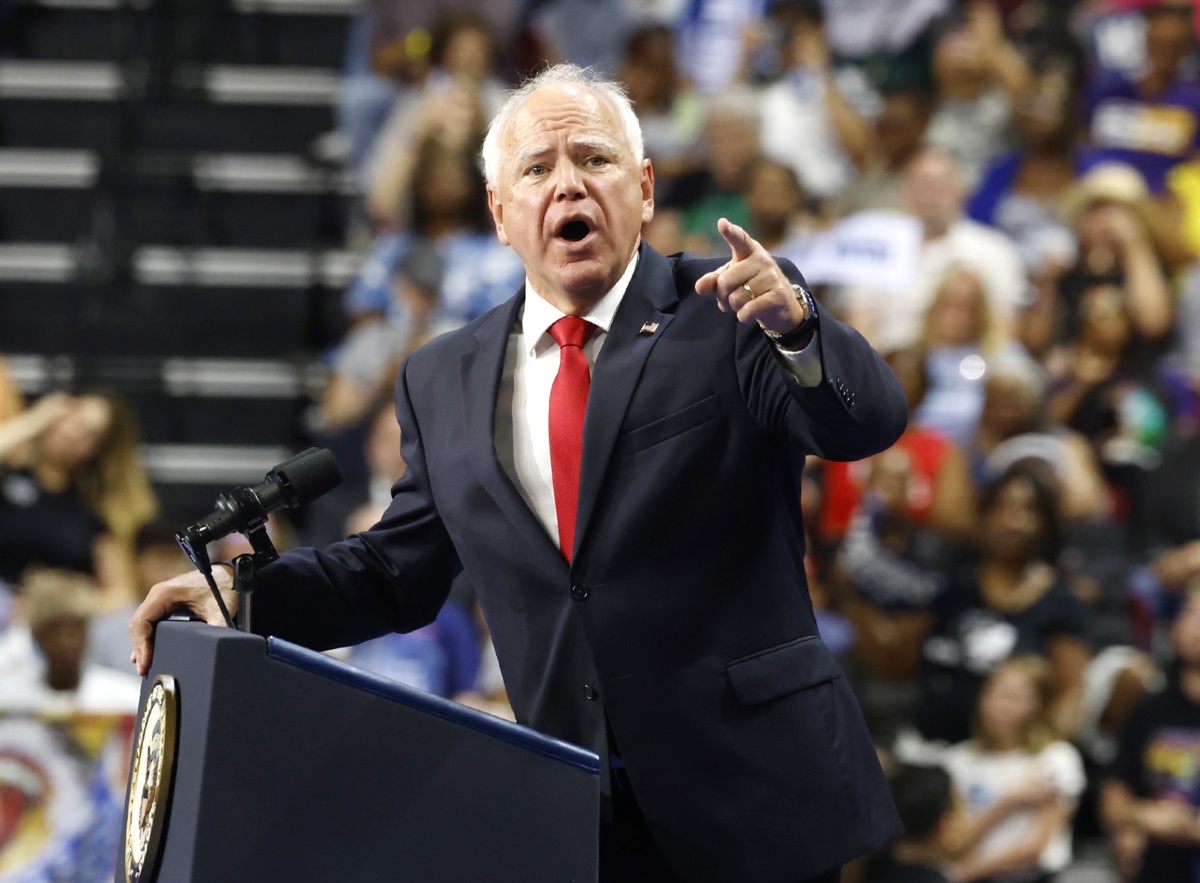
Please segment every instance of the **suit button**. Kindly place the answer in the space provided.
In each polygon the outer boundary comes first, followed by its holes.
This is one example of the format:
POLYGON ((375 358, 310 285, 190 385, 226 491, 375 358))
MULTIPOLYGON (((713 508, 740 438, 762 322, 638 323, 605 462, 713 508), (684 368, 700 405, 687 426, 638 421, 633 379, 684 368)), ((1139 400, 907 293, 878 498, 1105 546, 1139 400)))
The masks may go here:
POLYGON ((571 587, 570 592, 573 599, 577 601, 585 601, 589 596, 590 590, 585 584, 576 584, 571 587))
POLYGON ((597 700, 599 695, 598 690, 590 683, 584 685, 583 691, 586 699, 593 701, 597 700))

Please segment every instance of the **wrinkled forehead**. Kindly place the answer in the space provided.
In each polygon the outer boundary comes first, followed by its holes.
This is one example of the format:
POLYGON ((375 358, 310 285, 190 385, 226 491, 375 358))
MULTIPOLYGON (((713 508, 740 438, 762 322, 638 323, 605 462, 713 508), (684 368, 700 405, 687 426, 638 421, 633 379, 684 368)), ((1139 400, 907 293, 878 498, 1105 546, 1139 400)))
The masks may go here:
POLYGON ((508 123, 501 143, 507 160, 518 152, 536 147, 565 132, 570 139, 606 141, 624 151, 629 151, 630 147, 616 107, 608 97, 588 87, 571 84, 554 84, 539 89, 531 94, 515 109, 508 123))

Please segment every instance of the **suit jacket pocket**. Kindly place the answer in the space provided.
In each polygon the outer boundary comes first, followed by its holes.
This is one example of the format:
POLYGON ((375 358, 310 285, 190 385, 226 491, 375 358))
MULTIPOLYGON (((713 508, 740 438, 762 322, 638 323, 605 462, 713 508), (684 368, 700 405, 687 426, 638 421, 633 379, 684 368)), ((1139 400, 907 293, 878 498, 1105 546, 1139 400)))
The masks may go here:
POLYGON ((840 667, 818 636, 809 636, 757 652, 728 663, 726 670, 736 698, 744 705, 759 704, 833 680, 841 676, 840 667))
POLYGON ((638 451, 667 440, 686 431, 721 417, 721 409, 715 393, 714 393, 673 413, 632 430, 628 434, 628 444, 632 450, 638 451))

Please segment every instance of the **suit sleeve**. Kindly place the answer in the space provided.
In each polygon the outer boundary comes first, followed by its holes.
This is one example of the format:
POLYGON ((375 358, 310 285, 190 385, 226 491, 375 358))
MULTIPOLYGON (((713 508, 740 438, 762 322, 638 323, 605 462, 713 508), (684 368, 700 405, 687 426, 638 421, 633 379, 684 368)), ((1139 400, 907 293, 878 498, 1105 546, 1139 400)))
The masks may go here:
POLYGON ((392 631, 407 632, 432 622, 448 596, 451 581, 460 568, 459 560, 435 506, 429 485, 419 425, 409 396, 406 361, 397 378, 396 409, 402 432, 402 453, 408 469, 392 488, 393 500, 378 523, 366 531, 321 550, 304 548, 287 552, 260 573, 254 596, 253 630, 317 649, 350 645, 392 631))
MULTIPOLYGON (((894 373, 856 330, 823 312, 814 345, 818 346, 822 369, 822 381, 813 387, 802 386, 780 361, 779 355, 757 327, 739 325, 735 353, 743 395, 750 410, 762 424, 787 435, 803 453, 837 461, 858 460, 889 448, 905 429, 909 413, 903 391, 894 373)), ((780 260, 780 266, 791 280, 804 285, 804 279, 792 263, 780 260)))

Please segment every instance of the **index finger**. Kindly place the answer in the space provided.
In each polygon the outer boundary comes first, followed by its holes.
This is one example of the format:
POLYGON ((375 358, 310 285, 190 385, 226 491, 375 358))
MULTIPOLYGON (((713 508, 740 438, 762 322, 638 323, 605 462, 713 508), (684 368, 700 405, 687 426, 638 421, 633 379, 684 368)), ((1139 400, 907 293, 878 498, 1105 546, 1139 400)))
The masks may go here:
POLYGON ((741 227, 725 218, 720 218, 717 225, 718 231, 730 247, 735 261, 739 261, 749 257, 754 251, 757 244, 753 238, 741 227))

